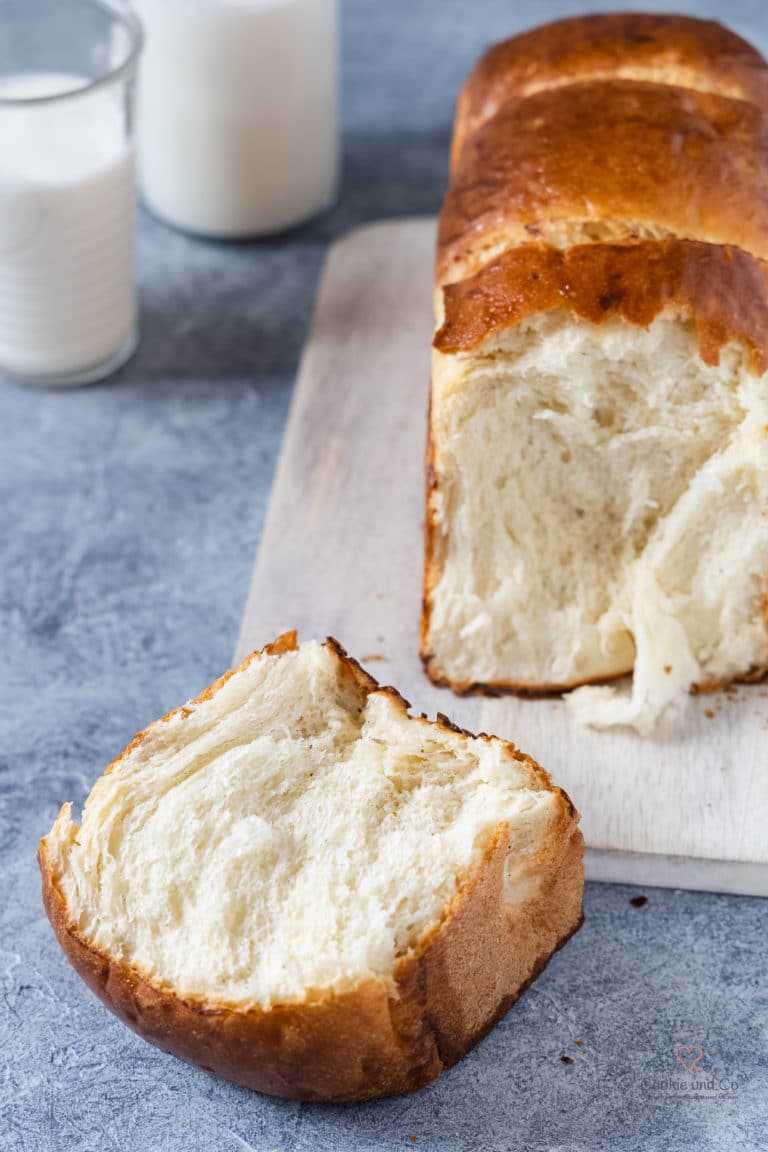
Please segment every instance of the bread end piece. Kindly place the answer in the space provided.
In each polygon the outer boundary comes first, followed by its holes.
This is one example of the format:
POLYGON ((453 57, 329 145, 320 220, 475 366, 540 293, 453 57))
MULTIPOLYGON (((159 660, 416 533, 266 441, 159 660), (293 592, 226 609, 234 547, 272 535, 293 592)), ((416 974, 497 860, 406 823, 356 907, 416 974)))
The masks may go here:
MULTIPOLYGON (((184 997, 144 976, 136 967, 91 945, 74 927, 57 874, 55 847, 44 837, 38 850, 44 905, 60 946, 76 971, 111 1011, 151 1044, 215 1075, 260 1092, 304 1101, 349 1102, 412 1092, 427 1085, 475 1046, 500 1020, 582 923, 583 845, 576 812, 569 799, 532 760, 523 757, 538 787, 553 794, 552 816, 538 853, 536 891, 521 891, 512 905, 505 889, 505 869, 510 838, 509 825, 500 823, 473 872, 463 878, 439 922, 424 932, 416 947, 396 961, 393 984, 383 978, 368 978, 339 994, 308 991, 304 1000, 262 1008, 251 1004, 213 1005, 195 997, 184 997)), ((331 639, 326 646, 365 691, 379 691, 377 683, 331 639)), ((295 650, 296 634, 287 634, 263 651, 266 656, 295 650)), ((231 677, 229 673, 191 703, 209 698, 231 677)), ((455 730, 443 717, 436 722, 414 719, 413 723, 455 730)), ((496 743, 520 761, 514 746, 490 737, 479 738, 496 743)), ((406 714, 407 706, 394 690, 384 689, 406 714)), ((261 655, 254 652, 235 673, 261 655)))

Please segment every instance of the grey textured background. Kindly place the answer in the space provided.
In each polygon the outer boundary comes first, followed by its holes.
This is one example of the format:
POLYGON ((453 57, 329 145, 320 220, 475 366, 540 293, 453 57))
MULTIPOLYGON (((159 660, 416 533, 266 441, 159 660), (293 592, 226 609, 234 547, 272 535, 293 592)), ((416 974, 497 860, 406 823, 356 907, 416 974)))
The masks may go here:
MULTIPOLYGON (((593 885, 586 891, 586 926, 496 1031, 458 1067, 420 1096, 351 1107, 317 1107, 272 1101, 220 1083, 146 1046, 106 1013, 63 961, 40 906, 35 847, 65 798, 81 803, 98 774, 137 729, 202 688, 229 664, 324 249, 333 238, 367 219, 437 210, 443 189, 452 99, 471 62, 485 44, 522 26, 585 7, 574 3, 438 0, 349 0, 344 11, 344 182, 339 206, 310 226, 278 240, 241 246, 195 243, 145 218, 141 232, 142 345, 134 361, 110 384, 64 395, 28 392, 0 385, 0 1150, 159 1150, 490 1149, 755 1149, 768 1147, 767 988, 768 904, 757 900, 650 890, 645 908, 629 905, 637 890, 593 885), (704 1078, 717 1081, 713 1094, 691 1092, 691 1078, 674 1059, 677 1044, 702 1046, 704 1078)), ((768 49, 768 8, 763 0, 676 5, 697 14, 720 15, 768 49)))

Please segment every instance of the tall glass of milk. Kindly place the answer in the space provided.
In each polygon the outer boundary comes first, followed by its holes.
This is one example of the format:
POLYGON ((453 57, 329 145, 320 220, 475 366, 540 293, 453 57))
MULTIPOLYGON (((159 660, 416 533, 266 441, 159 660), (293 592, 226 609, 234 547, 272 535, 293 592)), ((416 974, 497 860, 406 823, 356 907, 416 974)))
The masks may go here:
POLYGON ((266 234, 292 227, 331 204, 336 197, 338 166, 337 96, 338 75, 337 0, 134 0, 147 34, 139 82, 138 107, 138 142, 140 181, 145 202, 155 214, 179 228, 205 236, 234 238, 266 234))
POLYGON ((125 362, 137 343, 137 310, 134 268, 135 210, 132 105, 135 69, 142 39, 140 23, 128 7, 115 0, 0 0, 0 374, 21 382, 48 386, 81 384, 103 378, 125 362))

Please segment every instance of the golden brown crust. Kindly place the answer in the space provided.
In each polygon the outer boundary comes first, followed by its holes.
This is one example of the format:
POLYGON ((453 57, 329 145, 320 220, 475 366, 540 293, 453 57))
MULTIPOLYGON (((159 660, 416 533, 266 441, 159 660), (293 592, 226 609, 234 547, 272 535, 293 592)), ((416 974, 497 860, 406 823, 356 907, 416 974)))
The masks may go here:
POLYGON ((444 287, 444 322, 435 337, 435 349, 446 354, 471 350, 489 335, 517 325, 531 315, 562 308, 596 325, 615 318, 646 329, 662 313, 678 314, 695 321, 702 361, 710 365, 718 363, 722 347, 736 339, 748 348, 753 369, 757 375, 768 369, 768 265, 736 249, 689 241, 667 240, 638 242, 630 245, 586 244, 563 250, 532 244, 511 249, 474 276, 444 287))
MULTIPOLYGON (((746 347, 755 374, 768 368, 768 65, 751 46, 720 25, 683 16, 619 13, 563 20, 494 46, 477 65, 460 95, 453 140, 450 187, 440 219, 436 268, 438 331, 434 342, 438 354, 459 354, 536 313, 562 307, 596 325, 613 318, 644 327, 665 312, 695 323, 702 361, 715 365, 725 344, 737 339, 746 347)), ((632 669, 568 684, 450 681, 431 651, 430 621, 434 591, 442 570, 444 541, 435 521, 439 497, 432 421, 428 424, 424 586, 421 631, 421 655, 429 679, 461 693, 542 695, 618 678, 632 669)))
POLYGON ((540 239, 561 245, 595 238, 614 241, 670 236, 734 246, 768 259, 768 111, 749 104, 710 94, 651 84, 619 80, 585 83, 542 91, 524 100, 509 102, 467 141, 441 213, 438 233, 437 284, 469 276, 496 254, 513 245, 540 239), (588 231, 559 243, 557 228, 567 237, 574 223, 588 231))
POLYGON ((562 825, 563 835, 570 833, 563 856, 542 863, 551 875, 538 899, 509 912, 503 908, 501 896, 508 831, 502 826, 474 881, 459 892, 444 921, 415 952, 399 962, 395 993, 382 981, 371 980, 347 993, 299 1004, 277 1005, 268 1010, 213 1007, 181 998, 143 978, 135 969, 88 946, 69 924, 65 902, 52 871, 43 840, 39 852, 45 908, 66 957, 90 988, 122 1021, 155 1046, 220 1077, 263 1093, 308 1101, 356 1101, 411 1092, 427 1085, 475 1046, 502 1017, 582 923, 583 840, 564 807, 562 825))
MULTIPOLYGON (((85 982, 122 1021, 154 1045, 219 1076, 260 1092, 302 1100, 351 1101, 409 1092, 425 1086, 477 1044, 582 923, 583 841, 577 826, 578 816, 565 792, 552 786, 548 776, 531 758, 519 756, 512 745, 499 741, 510 754, 527 762, 533 783, 555 796, 555 813, 537 864, 538 892, 516 908, 503 900, 504 868, 509 846, 509 827, 499 824, 479 866, 460 886, 440 922, 425 933, 416 948, 396 963, 394 987, 382 979, 369 979, 344 994, 315 993, 304 1001, 263 1008, 208 1003, 191 997, 182 998, 143 975, 138 969, 89 945, 72 924, 45 837, 38 851, 45 909, 64 953, 85 982)), ((376 682, 331 637, 326 643, 366 692, 379 690, 376 682)), ((268 654, 295 649, 295 634, 288 634, 268 654)), ((405 712, 408 706, 393 689, 385 689, 405 712)), ((197 698, 207 699, 232 673, 197 698)), ((444 717, 436 724, 454 730, 444 717)))
POLYGON ((451 153, 453 170, 458 165, 460 152, 467 138, 496 113, 507 100, 529 96, 540 90, 587 80, 621 78, 663 83, 709 92, 768 106, 768 68, 762 56, 747 42, 719 23, 681 15, 627 12, 594 14, 544 25, 493 46, 475 66, 459 97, 451 153))
POLYGON ((434 1050, 419 1047, 419 1036, 413 1036, 411 1045, 393 1028, 388 993, 383 984, 372 981, 349 994, 313 1003, 277 1006, 268 1011, 260 1009, 208 1008, 203 1003, 177 997, 172 991, 158 986, 118 959, 106 956, 80 939, 68 919, 65 901, 58 886, 43 841, 39 853, 45 907, 61 947, 74 968, 101 1000, 127 1025, 157 1047, 218 1076, 265 1093, 307 1100, 358 1098, 416 1088, 434 1078, 439 1070, 434 1050))

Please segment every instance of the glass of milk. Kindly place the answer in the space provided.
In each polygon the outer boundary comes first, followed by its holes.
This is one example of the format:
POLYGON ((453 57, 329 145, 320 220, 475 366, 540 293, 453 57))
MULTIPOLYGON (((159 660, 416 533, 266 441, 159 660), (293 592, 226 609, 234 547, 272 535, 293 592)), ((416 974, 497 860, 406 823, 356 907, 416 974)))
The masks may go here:
POLYGON ((338 81, 338 0, 133 0, 145 27, 146 43, 139 80, 138 109, 139 176, 145 202, 155 214, 180 229, 205 236, 233 238, 262 235, 290 228, 332 204, 336 198, 338 173, 337 93, 338 81))
POLYGON ((114 0, 0 0, 0 374, 23 383, 45 386, 84 384, 103 378, 125 363, 137 344, 137 307, 135 283, 135 208, 132 103, 136 63, 142 43, 141 25, 129 8, 114 0))

